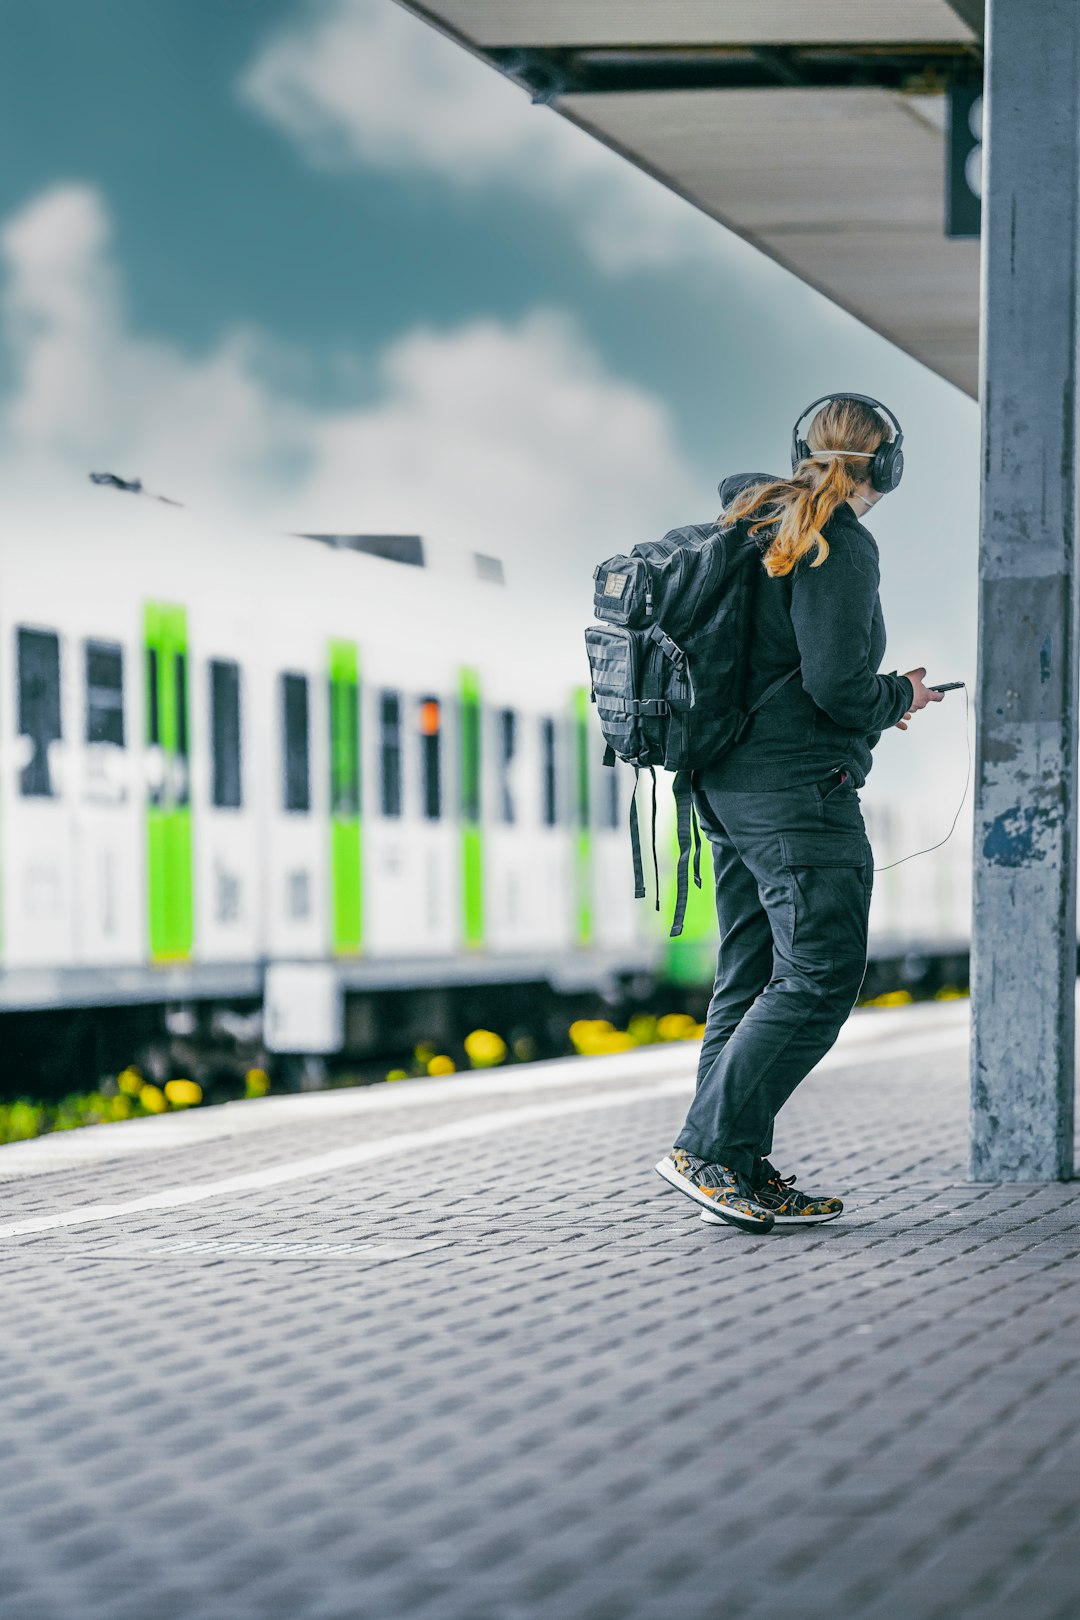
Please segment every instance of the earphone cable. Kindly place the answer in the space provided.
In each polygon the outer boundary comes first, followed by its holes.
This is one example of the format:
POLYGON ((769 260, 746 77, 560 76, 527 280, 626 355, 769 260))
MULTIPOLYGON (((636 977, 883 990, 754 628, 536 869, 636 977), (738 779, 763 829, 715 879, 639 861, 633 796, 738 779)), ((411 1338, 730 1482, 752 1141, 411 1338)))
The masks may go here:
POLYGON ((906 861, 939 848, 951 838, 967 796, 970 784, 972 760, 970 719, 971 715, 970 697, 966 683, 961 683, 965 694, 965 734, 967 746, 967 766, 963 794, 949 830, 945 837, 937 843, 919 851, 914 852, 884 866, 872 868, 876 873, 889 870, 906 861))

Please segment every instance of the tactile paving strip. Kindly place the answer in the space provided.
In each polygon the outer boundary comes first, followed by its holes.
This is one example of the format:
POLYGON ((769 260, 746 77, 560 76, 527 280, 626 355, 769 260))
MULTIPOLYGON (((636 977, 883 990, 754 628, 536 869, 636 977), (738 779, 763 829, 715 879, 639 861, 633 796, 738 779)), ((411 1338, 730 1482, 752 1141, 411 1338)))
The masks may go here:
MULTIPOLYGON (((1080 1230, 1080 1187, 976 1187, 963 1182, 966 1063, 959 1051, 812 1077, 787 1107, 774 1156, 783 1169, 850 1197, 851 1216, 827 1226, 759 1239, 708 1226, 650 1170, 681 1121, 681 1099, 646 1096, 430 1153, 418 1152, 229 1199, 5 1243, 4 1423, 0 1430, 0 1615, 7 1620, 762 1620, 783 1612, 810 1620, 1073 1620, 1080 1611, 1080 1230)), ((327 1127, 309 1120, 285 1142, 261 1131, 217 1145, 205 1175, 319 1149, 327 1127)), ((87 1167, 20 1184, 49 1207, 103 1195, 87 1167)), ((332 1125, 335 1144, 401 1131, 393 1110, 332 1125)), ((140 1162, 138 1186, 194 1173, 189 1147, 140 1162)), ((134 1168, 99 1167, 111 1198, 134 1168)), ((6 1216, 18 1208, 19 1184, 7 1185, 6 1216)))

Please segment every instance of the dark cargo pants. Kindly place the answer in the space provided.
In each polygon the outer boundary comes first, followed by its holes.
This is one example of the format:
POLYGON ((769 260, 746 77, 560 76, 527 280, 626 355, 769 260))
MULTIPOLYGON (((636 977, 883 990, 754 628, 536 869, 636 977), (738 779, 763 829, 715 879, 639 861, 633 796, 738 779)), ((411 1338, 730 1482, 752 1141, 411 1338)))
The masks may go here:
POLYGON ((858 996, 866 969, 867 923, 873 879, 873 860, 854 784, 836 772, 820 782, 772 791, 735 791, 710 787, 708 769, 694 774, 694 802, 712 850, 720 940, 717 972, 701 1049, 696 1093, 676 1146, 759 1179, 760 1160, 771 1153, 774 1118, 794 1089, 835 1041, 858 996))

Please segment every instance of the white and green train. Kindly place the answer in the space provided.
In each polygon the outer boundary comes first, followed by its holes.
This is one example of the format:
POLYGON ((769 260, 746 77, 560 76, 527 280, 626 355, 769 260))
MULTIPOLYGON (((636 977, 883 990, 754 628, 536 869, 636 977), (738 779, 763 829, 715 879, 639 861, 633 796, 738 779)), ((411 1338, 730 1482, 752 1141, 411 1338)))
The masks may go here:
POLYGON ((583 977, 657 965, 664 933, 630 894, 625 772, 602 769, 580 635, 560 639, 495 579, 489 558, 424 567, 422 542, 401 536, 321 544, 211 520, 148 497, 90 485, 64 499, 39 497, 5 511, 0 596, 0 841, 2 881, 0 1008, 257 993, 268 961, 335 961, 347 986, 574 971, 583 977))
MULTIPOLYGON (((268 964, 325 962, 346 991, 508 981, 606 984, 619 972, 708 979, 716 931, 709 889, 693 892, 683 940, 669 942, 670 892, 660 910, 633 900, 627 821, 632 772, 603 769, 580 627, 538 623, 487 558, 425 559, 422 542, 409 537, 316 539, 267 533, 137 494, 89 485, 4 501, 0 558, 0 1011, 260 997, 268 964)), ((903 938, 903 891, 897 886, 875 898, 879 934, 903 938)), ((931 941, 957 931, 939 917, 906 934, 931 941)), ((671 844, 669 793, 660 793, 662 852, 671 844)))

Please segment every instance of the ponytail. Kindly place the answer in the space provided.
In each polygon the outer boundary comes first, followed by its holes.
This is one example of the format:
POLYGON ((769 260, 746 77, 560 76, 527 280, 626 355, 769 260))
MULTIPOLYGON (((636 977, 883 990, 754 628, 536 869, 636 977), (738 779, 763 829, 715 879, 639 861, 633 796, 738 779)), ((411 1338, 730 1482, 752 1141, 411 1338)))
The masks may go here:
POLYGON ((819 568, 829 556, 829 545, 821 530, 840 505, 849 498, 867 475, 867 458, 892 434, 875 411, 857 401, 842 398, 831 401, 814 417, 805 437, 812 454, 798 463, 791 477, 755 483, 744 488, 720 516, 725 527, 757 513, 747 533, 759 541, 768 530, 773 532, 762 553, 765 571, 774 578, 790 574, 800 559, 813 549, 817 552, 810 566, 819 568))

